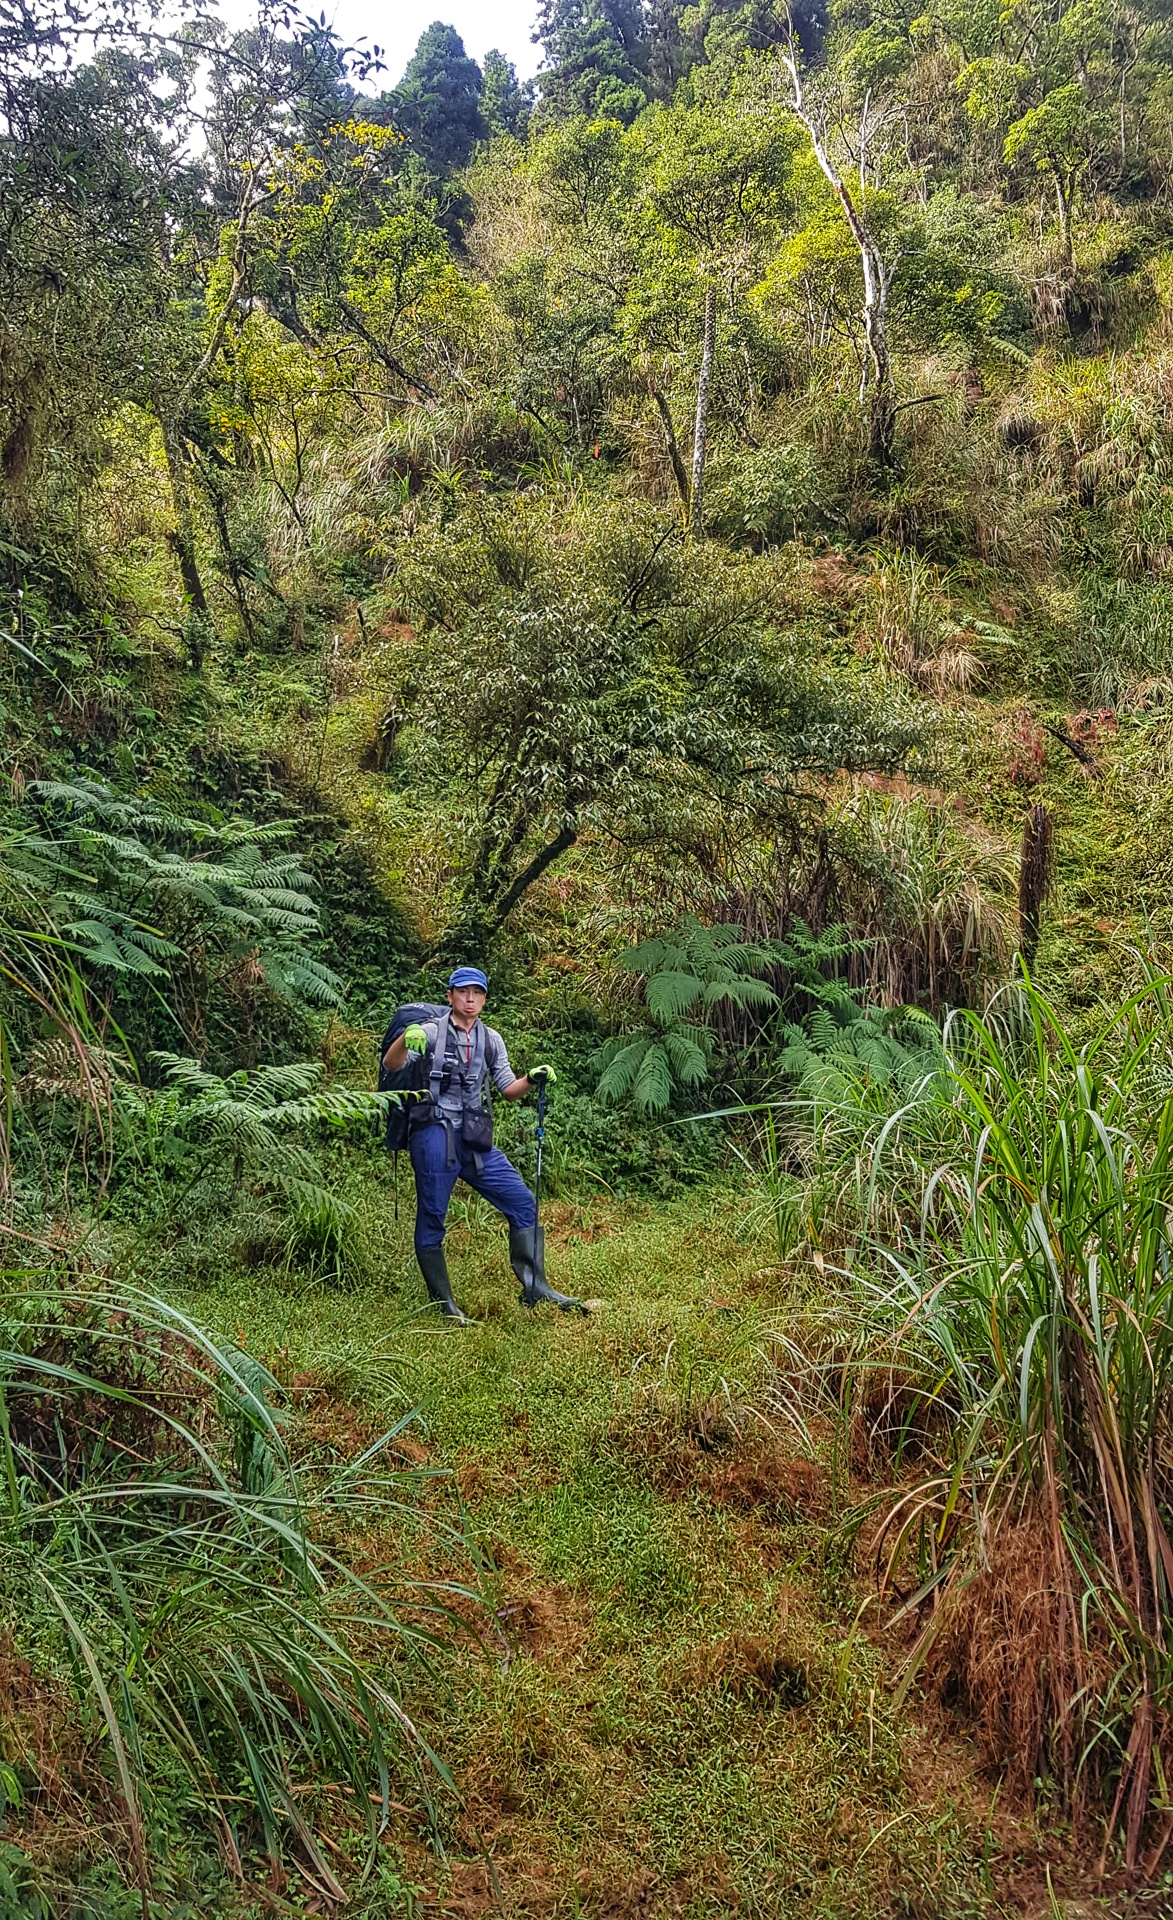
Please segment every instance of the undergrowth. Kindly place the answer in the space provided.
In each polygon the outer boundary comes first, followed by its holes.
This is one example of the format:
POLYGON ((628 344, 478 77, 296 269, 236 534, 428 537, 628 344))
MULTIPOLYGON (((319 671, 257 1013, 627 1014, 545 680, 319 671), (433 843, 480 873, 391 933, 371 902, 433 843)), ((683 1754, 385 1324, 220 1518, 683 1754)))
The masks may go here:
POLYGON ((476 1567, 458 1520, 436 1507, 434 1476, 394 1456, 403 1416, 353 1457, 296 1459, 273 1374, 232 1342, 216 1339, 180 1310, 137 1288, 50 1272, 7 1275, 0 1353, 0 1639, 3 1645, 3 1752, 8 1835, 53 1906, 65 1887, 71 1830, 89 1828, 85 1848, 138 1888, 144 1920, 156 1895, 180 1892, 169 1833, 178 1818, 191 1856, 219 1857, 224 1875, 251 1883, 267 1858, 271 1882, 341 1901, 352 1872, 371 1869, 394 1799, 410 1798, 431 1819, 451 1776, 403 1701, 421 1664, 448 1657, 459 1608, 473 1618, 476 1567), (411 1541, 441 1541, 448 1562, 466 1561, 464 1580, 417 1573, 411 1541))
POLYGON ((814 1307, 806 1279, 776 1266, 770 1235, 740 1230, 745 1210, 736 1188, 716 1188, 670 1205, 561 1198, 547 1211, 550 1277, 598 1303, 590 1322, 538 1321, 518 1309, 495 1219, 476 1201, 456 1212, 448 1242, 454 1285, 475 1323, 453 1340, 422 1312, 407 1220, 386 1222, 381 1282, 350 1292, 221 1267, 187 1294, 212 1325, 248 1324, 251 1345, 282 1377, 309 1377, 319 1432, 377 1431, 411 1402, 421 1409, 416 1435, 430 1462, 453 1461, 466 1511, 496 1568, 488 1583, 493 1625, 482 1654, 469 1649, 433 1701, 437 1738, 465 1794, 445 1830, 445 1860, 406 1840, 406 1873, 440 1911, 565 1915, 754 1912, 831 1917, 916 1912, 982 1916, 1011 1911, 1024 1863, 1048 1858, 1062 1894, 1083 1895, 1092 1883, 1067 1842, 1046 1840, 1026 1809, 991 1805, 964 1730, 914 1689, 896 1712, 888 1692, 889 1655, 872 1630, 868 1569, 840 1545, 837 1521, 862 1490, 854 1466, 845 1477, 831 1418, 778 1392, 779 1369, 792 1367, 814 1307))
POLYGON ((894 1686, 898 1706, 922 1683, 963 1711, 1007 1788, 1029 1799, 1037 1788, 1101 1846, 1101 1872, 1118 1844, 1125 1873, 1143 1883, 1158 1876, 1173 1828, 1164 1803, 1170 1702, 1167 1654, 1173 1555, 1168 1542, 1169 1203, 1173 1195, 1173 1010, 1166 978, 1154 978, 1077 1046, 1061 1016, 1029 979, 1003 990, 984 1015, 956 1016, 946 1029, 944 1054, 916 1081, 890 1084, 879 1112, 837 1088, 796 1102, 834 1114, 843 1162, 856 1178, 851 1263, 809 1328, 821 1357, 808 1378, 813 1401, 848 1422, 848 1441, 878 1484, 868 1538, 888 1616, 908 1634, 894 1686))

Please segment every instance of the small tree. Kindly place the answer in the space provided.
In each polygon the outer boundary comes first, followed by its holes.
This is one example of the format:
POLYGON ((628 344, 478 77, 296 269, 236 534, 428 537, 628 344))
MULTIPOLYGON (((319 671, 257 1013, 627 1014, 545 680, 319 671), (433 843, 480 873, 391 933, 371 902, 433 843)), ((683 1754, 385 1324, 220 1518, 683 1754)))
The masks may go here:
POLYGON ((841 768, 898 765, 913 740, 907 717, 888 706, 882 712, 775 624, 769 604, 773 575, 679 542, 673 526, 593 527, 590 544, 573 542, 565 525, 549 551, 549 523, 517 510, 509 518, 482 511, 479 538, 450 521, 429 563, 421 540, 414 584, 404 557, 405 606, 428 626, 426 674, 410 701, 430 761, 443 786, 459 777, 468 796, 468 855, 457 919, 461 939, 491 937, 533 884, 585 834, 605 835, 626 846, 675 846, 685 818, 718 815, 749 833, 769 833, 781 818, 792 818, 798 795, 841 768), (501 581, 521 574, 525 587, 503 594, 501 581), (468 575, 464 594, 452 589, 459 572, 468 575))
POLYGON ((1055 89, 1013 123, 1006 134, 1003 152, 1008 165, 1023 160, 1032 162, 1036 171, 1050 178, 1055 190, 1058 218, 1061 262, 1070 271, 1073 267, 1072 214, 1079 183, 1091 163, 1101 132, 1082 87, 1074 83, 1055 89))

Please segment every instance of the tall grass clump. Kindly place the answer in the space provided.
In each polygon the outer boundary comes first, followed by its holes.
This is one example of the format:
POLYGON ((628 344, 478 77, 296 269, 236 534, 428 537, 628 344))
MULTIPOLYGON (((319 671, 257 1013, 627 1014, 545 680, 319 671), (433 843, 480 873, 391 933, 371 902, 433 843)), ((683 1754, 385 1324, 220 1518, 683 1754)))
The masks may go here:
MULTIPOLYGON (((159 1833, 178 1792, 187 1831, 217 1837, 228 1869, 243 1881, 266 1859, 273 1887, 290 1871, 326 1904, 346 1898, 339 1860, 357 1865, 405 1794, 424 1807, 444 1770, 402 1702, 410 1662, 443 1646, 453 1587, 411 1575, 438 1529, 418 1473, 393 1471, 384 1435, 355 1462, 329 1469, 297 1465, 274 1406, 275 1382, 254 1359, 221 1345, 182 1313, 141 1291, 49 1277, 9 1275, 0 1326, 0 1636, 29 1672, 30 1710, 47 1690, 64 1691, 86 1759, 77 1792, 107 1829, 115 1859, 138 1887, 145 1917, 160 1868, 159 1833)), ((457 1532, 440 1546, 447 1560, 464 1538, 457 1532)), ((5 1742, 19 1741, 19 1714, 5 1742)), ((39 1782, 23 1780, 35 1802, 39 1782)))
POLYGON ((970 1714, 990 1759, 1028 1794, 1044 1780, 1073 1819, 1098 1812, 1105 1822, 1104 1856, 1118 1834, 1128 1872, 1155 1871, 1173 1834, 1166 1787, 1173 1755, 1173 1442, 1169 1393, 1173 1367, 1173 1008, 1168 982, 1153 980, 1078 1046, 1060 1014, 1029 980, 1003 991, 984 1014, 960 1013, 946 1027, 946 1068, 934 1078, 932 1097, 912 1100, 871 1132, 871 1199, 895 1182, 882 1222, 850 1287, 860 1321, 850 1375, 854 1422, 864 1422, 872 1462, 878 1435, 897 1483, 875 1536, 881 1580, 913 1634, 898 1687, 902 1698, 919 1678, 970 1714))

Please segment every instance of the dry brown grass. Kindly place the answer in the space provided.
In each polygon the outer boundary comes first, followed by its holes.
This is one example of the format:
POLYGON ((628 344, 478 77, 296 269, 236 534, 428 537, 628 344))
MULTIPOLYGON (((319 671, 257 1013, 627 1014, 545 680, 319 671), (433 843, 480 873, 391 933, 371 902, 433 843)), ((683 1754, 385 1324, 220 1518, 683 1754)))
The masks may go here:
POLYGON ((654 1389, 613 1419, 607 1439, 651 1486, 672 1498, 699 1493, 731 1512, 758 1515, 777 1522, 826 1519, 829 1509, 829 1493, 824 1469, 815 1461, 797 1454, 792 1439, 779 1433, 758 1415, 732 1410, 724 1400, 710 1398, 688 1404, 668 1402, 654 1389))
POLYGON ((294 1413, 291 1423, 293 1438, 304 1448, 314 1450, 324 1449, 333 1455, 348 1459, 361 1454, 377 1437, 377 1428, 374 1422, 338 1393, 328 1374, 316 1369, 297 1371, 286 1385, 294 1413))
MULTIPOLYGON (((1056 1549, 1044 1514, 1033 1509, 1016 1522, 1002 1524, 987 1543, 988 1564, 974 1569, 971 1579, 956 1584, 921 1631, 931 1635, 923 1672, 943 1703, 960 1711, 976 1736, 989 1765, 1002 1776, 1013 1793, 1030 1802, 1037 1777, 1056 1776, 1073 1788, 1074 1744, 1070 1704, 1081 1687, 1107 1688, 1112 1664, 1084 1646, 1074 1611, 1069 1571, 1056 1549)), ((1082 1794, 1073 1795, 1074 1810, 1081 1811, 1082 1794)))
POLYGON ((818 1682, 813 1672, 810 1643, 800 1640, 784 1626, 777 1640, 738 1632, 712 1645, 699 1645, 690 1650, 682 1675, 690 1691, 725 1691, 735 1698, 793 1708, 805 1705, 818 1682))
MULTIPOLYGON (((1029 1914, 1055 1910, 1040 1904, 1040 1855, 1050 1847, 1045 1815, 1042 1834, 1028 1833, 1043 1780, 1060 1790, 1069 1839, 1057 1864, 1056 1886, 1099 1900, 1111 1892, 1137 1894, 1148 1912, 1144 1888, 1155 1889, 1173 1834, 1173 1812, 1160 1807, 1137 1828, 1145 1847, 1135 1866, 1107 1870, 1110 1833, 1144 1757, 1134 1736, 1127 1753, 1114 1758, 1110 1746, 1090 1757, 1084 1751, 1076 1712, 1083 1698, 1111 1699, 1118 1656, 1100 1622, 1084 1633, 1067 1554, 1041 1501, 1028 1496, 1016 1516, 990 1528, 981 1563, 895 1616, 904 1629, 904 1658, 894 1677, 898 1705, 914 1680, 922 1690, 924 1707, 938 1709, 977 1746, 985 1782, 978 1793, 997 1781, 1004 1888, 1014 1910, 1029 1914), (1103 1819, 1115 1784, 1115 1798, 1107 1830, 1103 1819)), ((1163 1715, 1138 1716, 1143 1735, 1158 1752, 1170 1731, 1163 1715)), ((906 1589, 920 1579, 909 1564, 904 1567, 906 1589)), ((936 1544, 942 1556, 950 1549, 948 1536, 936 1544)))
POLYGON ((69 1844, 69 1829, 99 1820, 122 1821, 125 1812, 116 1788, 107 1780, 97 1760, 93 1742, 86 1739, 69 1693, 59 1682, 37 1673, 6 1636, 0 1638, 0 1758, 21 1777, 25 1797, 19 1810, 8 1815, 8 1833, 38 1859, 50 1860, 69 1844))
POLYGON ((858 1369, 852 1378, 849 1453, 852 1474, 867 1485, 899 1477, 901 1466, 931 1458, 954 1414, 943 1398, 927 1402, 920 1384, 908 1370, 891 1364, 858 1369))

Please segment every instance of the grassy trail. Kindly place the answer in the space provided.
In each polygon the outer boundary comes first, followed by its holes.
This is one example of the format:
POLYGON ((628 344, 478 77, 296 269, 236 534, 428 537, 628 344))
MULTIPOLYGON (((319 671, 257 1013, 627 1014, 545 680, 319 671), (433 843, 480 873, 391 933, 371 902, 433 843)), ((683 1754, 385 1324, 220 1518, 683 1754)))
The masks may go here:
POLYGON ((448 1239, 455 1292, 477 1321, 463 1332, 432 1325, 420 1313, 406 1216, 388 1246, 386 1290, 360 1295, 237 1274, 202 1289, 191 1303, 299 1386, 305 1438, 346 1455, 416 1406, 418 1453, 451 1474, 476 1537, 492 1559, 490 1625, 421 1703, 465 1798, 443 1814, 446 1860, 407 1825, 389 1838, 398 1862, 368 1894, 371 1914, 586 1916, 975 1915, 1004 1911, 984 1862, 994 1843, 982 1832, 986 1799, 956 1743, 941 1753, 922 1729, 890 1715, 879 1654, 852 1625, 861 1594, 830 1529, 839 1501, 829 1467, 802 1460, 781 1416, 766 1422, 771 1351, 784 1311, 763 1249, 740 1241, 736 1197, 704 1195, 663 1208, 555 1203, 549 1225, 551 1279, 601 1303, 590 1321, 522 1313, 497 1222, 479 1203, 455 1219, 448 1239))

